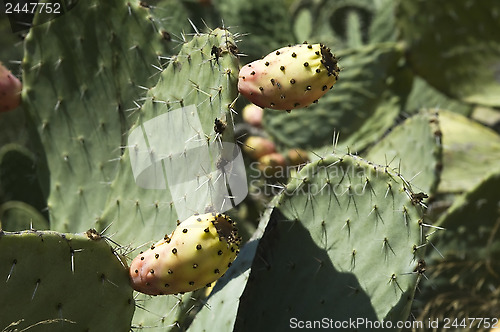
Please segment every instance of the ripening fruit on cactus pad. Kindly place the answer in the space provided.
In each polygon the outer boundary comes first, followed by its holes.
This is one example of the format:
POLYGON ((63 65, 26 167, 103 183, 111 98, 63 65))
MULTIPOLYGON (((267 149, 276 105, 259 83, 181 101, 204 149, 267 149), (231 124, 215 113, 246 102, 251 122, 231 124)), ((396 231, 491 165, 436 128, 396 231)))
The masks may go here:
POLYGON ((195 290, 206 286, 220 278, 228 269, 236 257, 239 251, 240 238, 233 222, 230 218, 221 214, 210 213, 201 215, 193 215, 178 225, 172 234, 168 235, 145 251, 140 253, 131 263, 129 272, 133 288, 140 292, 151 295, 161 295, 181 293, 195 290))
POLYGON ((258 60, 244 66, 239 72, 238 91, 253 103, 263 108, 269 108, 288 111, 297 108, 305 107, 315 102, 334 86, 337 80, 340 71, 335 57, 327 47, 321 44, 309 44, 306 43, 279 49, 258 60))

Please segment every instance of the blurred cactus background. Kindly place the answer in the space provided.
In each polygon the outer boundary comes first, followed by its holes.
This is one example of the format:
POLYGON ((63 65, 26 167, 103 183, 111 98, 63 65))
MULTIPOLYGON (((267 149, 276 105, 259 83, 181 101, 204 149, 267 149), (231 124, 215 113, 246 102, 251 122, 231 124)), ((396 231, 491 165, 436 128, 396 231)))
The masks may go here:
POLYGON ((0 331, 281 331, 300 327, 371 331, 378 321, 386 331, 487 331, 500 325, 500 2, 496 0, 130 0, 57 0, 64 13, 54 18, 38 13, 22 29, 5 10, 22 12, 25 1, 4 1, 0 6, 0 63, 23 83, 19 107, 0 113, 0 331), (215 284, 185 294, 150 296, 132 290, 127 269, 133 258, 176 228, 178 220, 206 212, 226 213, 235 221, 242 239, 238 258, 215 284), (242 66, 286 45, 304 43, 327 45, 336 56, 341 72, 333 89, 311 106, 287 112, 256 107, 238 93, 238 72, 242 66), (155 181, 141 184, 135 165, 157 165, 155 181), (166 115, 168 129, 151 132, 152 121, 166 115), (139 140, 148 146, 146 155, 141 155, 139 140), (245 167, 225 167, 241 159, 245 167), (193 137, 183 137, 178 128, 185 128, 193 137), (155 147, 169 148, 163 158, 155 147), (232 174, 244 174, 234 185, 232 174), (336 325, 354 320, 360 325, 336 325))

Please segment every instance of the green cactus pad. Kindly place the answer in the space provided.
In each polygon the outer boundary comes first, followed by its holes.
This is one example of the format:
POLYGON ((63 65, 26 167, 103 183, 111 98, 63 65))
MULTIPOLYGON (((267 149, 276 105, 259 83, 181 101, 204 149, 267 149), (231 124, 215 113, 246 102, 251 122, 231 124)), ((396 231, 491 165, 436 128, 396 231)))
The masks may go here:
POLYGON ((442 193, 458 193, 469 190, 482 180, 484 176, 494 170, 499 168, 498 160, 500 159, 500 136, 495 132, 487 127, 480 124, 461 115, 449 111, 441 110, 439 114, 443 148, 443 169, 440 183, 437 190, 442 193))
POLYGON ((144 87, 151 87, 158 78, 158 70, 152 66, 161 66, 158 55, 167 55, 167 42, 157 30, 153 22, 148 19, 148 10, 140 5, 138 1, 128 2, 118 0, 106 1, 82 0, 69 12, 45 24, 39 25, 31 29, 25 40, 25 56, 23 60, 23 104, 36 130, 33 134, 40 137, 46 154, 50 176, 50 193, 48 204, 52 229, 60 231, 80 232, 90 228, 103 210, 110 184, 116 174, 117 164, 125 144, 124 135, 138 115, 136 103, 144 93, 144 87))
MULTIPOLYGON (((189 155, 189 145, 205 142, 212 147, 233 140, 231 104, 237 95, 238 60, 234 53, 236 47, 232 36, 227 30, 215 29, 209 33, 196 35, 182 46, 178 55, 172 57, 168 67, 162 72, 157 85, 148 92, 147 99, 141 108, 138 121, 130 133, 138 129, 141 137, 148 137, 147 142, 151 145, 169 140, 172 144, 158 144, 159 149, 165 146, 181 147, 181 152, 186 149, 186 155, 180 153, 163 159, 159 156, 156 164, 162 168, 159 177, 150 183, 152 189, 144 188, 145 184, 140 182, 132 167, 131 154, 135 153, 135 139, 129 137, 129 147, 119 162, 120 167, 116 178, 111 185, 111 189, 106 208, 99 221, 99 228, 112 224, 108 232, 115 233, 114 238, 122 243, 132 243, 136 251, 130 255, 132 257, 158 239, 158 235, 170 234, 175 227, 177 219, 186 219, 182 215, 190 216, 196 212, 205 213, 199 206, 188 202, 202 203, 203 209, 218 208, 215 203, 211 208, 210 181, 205 182, 212 171, 216 170, 217 159, 203 159, 202 148, 199 147, 200 157, 189 155), (205 173, 201 174, 200 181, 187 181, 183 183, 188 170, 203 165, 205 173), (225 122, 226 126, 222 134, 215 132, 215 118, 225 122), (163 130, 151 120, 169 118, 167 129, 163 130), (194 131, 188 138, 174 134, 187 128, 194 131), (180 194, 172 195, 172 184, 180 194), (193 158, 191 164, 185 161, 188 157, 193 158)), ((139 328, 146 328, 150 331, 161 330, 176 322, 177 316, 183 314, 176 298, 154 298, 140 294, 137 299, 141 306, 134 317, 133 325, 139 328)), ((214 182, 218 175, 214 175, 214 182)))
POLYGON ((369 160, 384 165, 388 165, 402 174, 406 179, 410 179, 414 191, 422 192, 430 195, 434 193, 439 181, 439 176, 442 165, 441 155, 442 149, 438 114, 432 111, 422 111, 422 112, 408 119, 404 122, 396 127, 385 137, 370 149, 366 157, 369 160))
POLYGON ((500 61, 500 36, 498 32, 498 22, 500 18, 500 3, 495 0, 486 0, 479 3, 467 0, 459 0, 442 3, 437 6, 435 1, 431 0, 416 1, 410 0, 399 1, 396 21, 401 33, 402 39, 407 43, 409 60, 415 71, 433 86, 444 93, 469 102, 492 106, 500 106, 500 83, 498 77, 498 68, 500 61))
POLYGON ((340 133, 340 145, 348 145, 355 150, 361 149, 382 136, 385 131, 391 127, 401 108, 405 97, 411 87, 411 80, 408 76, 408 70, 398 65, 403 59, 402 50, 395 44, 388 43, 351 50, 345 50, 335 55, 339 58, 340 77, 333 89, 320 99, 317 105, 312 105, 307 108, 294 110, 289 114, 265 110, 263 124, 265 129, 279 142, 289 147, 296 148, 304 148, 309 147, 316 148, 332 143, 333 135, 335 131, 340 133))
MULTIPOLYGON (((198 136, 192 138, 193 141, 208 141, 213 145, 220 144, 220 140, 232 141, 232 117, 230 105, 237 95, 237 58, 228 50, 235 45, 228 30, 217 29, 207 34, 196 35, 190 42, 184 44, 179 54, 173 58, 170 64, 162 73, 158 84, 148 92, 147 100, 140 110, 140 118, 132 131, 137 128, 142 129, 148 121, 183 110, 190 112, 180 115, 193 118, 184 118, 185 121, 199 118, 190 122, 182 122, 183 118, 174 118, 173 129, 191 125, 196 127, 198 136), (215 118, 226 120, 226 127, 222 135, 217 135, 214 129, 215 118), (223 47, 223 51, 217 59, 211 54, 213 47, 223 47)), ((111 185, 112 191, 108 199, 107 207, 100 221, 101 228, 110 223, 116 223, 117 238, 121 241, 139 244, 156 239, 157 230, 164 234, 173 230, 178 213, 191 215, 197 212, 202 214, 206 211, 191 211, 192 206, 176 213, 174 200, 182 201, 182 197, 171 197, 169 176, 162 173, 163 186, 148 189, 140 185, 138 176, 135 181, 131 163, 130 154, 136 152, 132 144, 119 161, 120 169, 117 177, 111 185), (138 232, 137 228, 144 228, 144 232, 138 232)), ((210 197, 202 197, 201 180, 193 187, 191 183, 186 183, 185 193, 193 193, 198 189, 200 193, 198 198, 206 202, 205 209, 209 207, 210 197)), ((153 126, 151 133, 145 128, 150 143, 168 138, 167 133, 162 131, 156 132, 153 126)), ((188 168, 192 165, 179 163, 174 175, 180 177, 184 168, 188 168)), ((184 157, 175 155, 165 159, 174 161, 184 157)), ((169 165, 165 162, 164 166, 167 172, 169 165)), ((170 137, 181 141, 182 137, 170 137)), ((176 142, 179 147, 183 143, 187 142, 176 142)), ((204 169, 209 173, 212 169, 204 169)))
POLYGON ((498 300, 500 293, 498 286, 498 277, 500 273, 500 262, 498 258, 500 251, 500 240, 498 235, 500 223, 500 213, 498 208, 500 203, 500 171, 491 173, 469 191, 455 200, 453 204, 449 209, 436 223, 447 230, 434 233, 431 240, 440 253, 435 250, 428 250, 429 258, 429 282, 423 283, 423 291, 420 297, 424 306, 422 311, 425 315, 425 319, 441 319, 445 317, 452 319, 461 319, 469 317, 487 317, 498 318, 498 300), (452 308, 448 303, 453 303, 452 308))
POLYGON ((126 267, 118 255, 98 233, 90 231, 83 234, 64 234, 52 232, 25 231, 14 233, 0 232, 0 294, 1 302, 0 329, 8 330, 14 326, 19 330, 38 325, 43 326, 43 331, 128 331, 135 307, 126 267))
MULTIPOLYGON (((286 187, 271 215, 271 219, 259 244, 247 285, 241 298, 234 329, 255 330, 283 330, 291 327, 290 318, 295 317, 301 320, 320 320, 325 317, 340 321, 362 317, 371 321, 404 321, 409 313, 414 292, 419 277, 418 262, 422 254, 418 248, 422 243, 422 208, 410 196, 404 180, 397 174, 386 167, 376 165, 351 155, 331 155, 304 167, 286 187), (268 297, 263 303, 262 296, 269 293, 281 295, 276 297, 268 297)), ((358 326, 358 330, 370 330, 369 326, 358 326)))

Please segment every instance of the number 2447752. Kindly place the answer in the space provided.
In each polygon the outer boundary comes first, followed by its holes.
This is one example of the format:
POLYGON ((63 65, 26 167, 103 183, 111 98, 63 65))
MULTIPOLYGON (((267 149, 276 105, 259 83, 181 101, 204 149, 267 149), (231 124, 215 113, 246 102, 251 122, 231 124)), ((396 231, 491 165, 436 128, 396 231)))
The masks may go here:
POLYGON ((41 3, 37 2, 20 4, 21 3, 14 3, 6 2, 5 5, 5 13, 8 14, 26 13, 27 14, 43 13, 50 14, 61 14, 61 4, 56 2, 54 3, 41 3))
POLYGON ((444 325, 442 326, 445 328, 482 328, 492 328, 499 327, 499 318, 470 318, 456 319, 444 318, 443 321, 444 325))

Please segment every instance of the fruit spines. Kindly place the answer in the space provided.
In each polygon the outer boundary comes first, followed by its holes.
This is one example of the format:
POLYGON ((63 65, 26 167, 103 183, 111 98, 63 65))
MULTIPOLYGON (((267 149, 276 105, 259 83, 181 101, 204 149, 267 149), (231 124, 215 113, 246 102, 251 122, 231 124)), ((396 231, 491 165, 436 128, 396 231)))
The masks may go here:
POLYGON ((195 214, 179 224, 175 230, 145 251, 140 253, 131 263, 129 271, 133 288, 140 292, 151 295, 163 295, 181 293, 195 290, 208 285, 222 276, 231 265, 238 253, 241 240, 233 221, 227 215, 212 213, 199 215, 195 214))
POLYGON ((316 101, 332 88, 338 78, 340 70, 336 58, 324 44, 309 44, 305 43, 293 46, 283 47, 269 54, 263 58, 246 65, 240 71, 238 85, 239 92, 256 105, 262 107, 288 111, 292 109, 308 106, 316 101))

